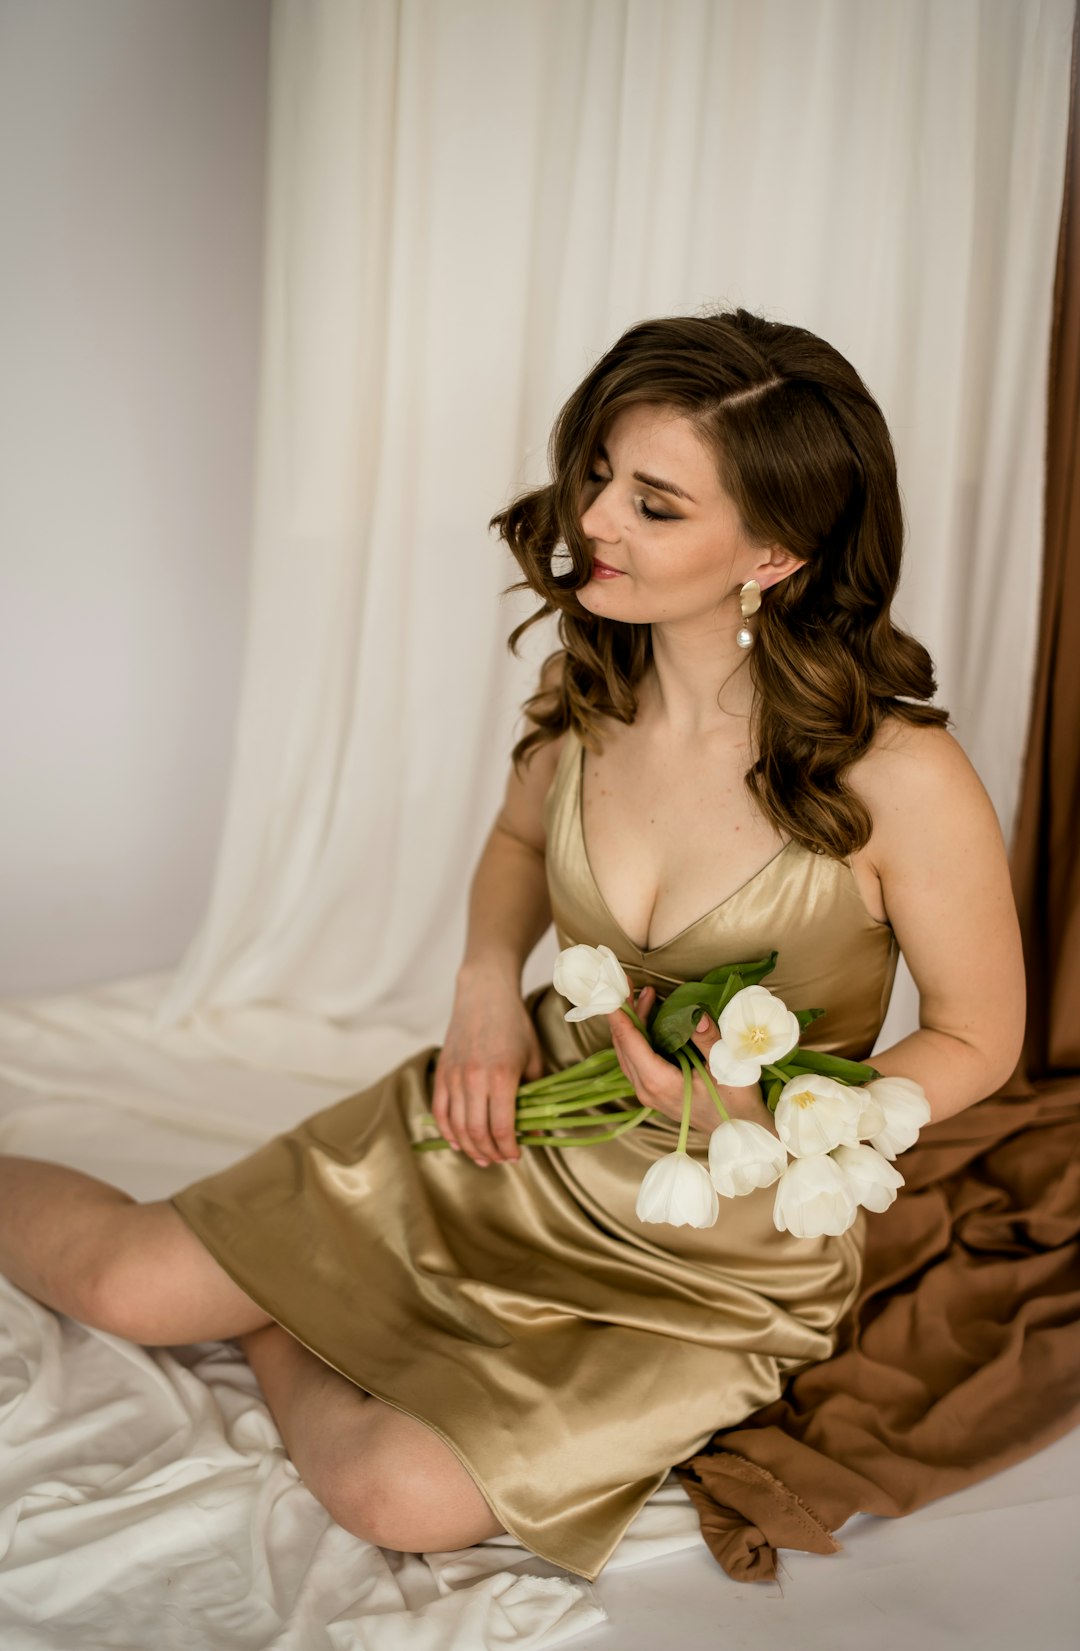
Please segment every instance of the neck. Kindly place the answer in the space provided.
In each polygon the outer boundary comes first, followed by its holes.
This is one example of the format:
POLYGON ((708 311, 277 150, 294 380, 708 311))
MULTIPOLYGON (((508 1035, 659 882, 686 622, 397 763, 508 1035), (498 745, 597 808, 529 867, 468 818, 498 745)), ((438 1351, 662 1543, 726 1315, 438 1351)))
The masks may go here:
POLYGON ((717 732, 745 733, 750 716, 753 691, 749 670, 749 650, 740 648, 735 640, 740 618, 733 621, 728 613, 651 625, 652 666, 643 683, 653 716, 675 738, 692 740, 717 732))

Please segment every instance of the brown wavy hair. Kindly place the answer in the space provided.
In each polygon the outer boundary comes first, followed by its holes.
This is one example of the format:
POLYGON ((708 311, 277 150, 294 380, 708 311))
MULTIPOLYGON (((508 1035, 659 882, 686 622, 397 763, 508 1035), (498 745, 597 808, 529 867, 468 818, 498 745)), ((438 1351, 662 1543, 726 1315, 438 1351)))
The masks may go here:
POLYGON ((748 664, 752 684, 751 747, 756 759, 743 777, 753 797, 779 830, 815 851, 842 858, 865 845, 873 828, 868 809, 844 781, 844 772, 868 748, 882 720, 891 715, 915 724, 948 724, 948 711, 926 703, 938 688, 928 649, 893 623, 889 613, 902 568, 903 518, 893 446, 882 411, 852 365, 832 346, 808 330, 739 309, 648 320, 629 327, 594 366, 558 412, 547 449, 551 484, 524 492, 491 519, 525 576, 506 590, 533 589, 542 603, 507 639, 512 653, 527 628, 555 611, 562 648, 544 665, 562 657, 561 681, 532 695, 523 706, 534 725, 512 748, 515 771, 541 746, 573 726, 588 746, 601 748, 600 718, 633 723, 638 705, 635 689, 652 658, 651 627, 595 616, 583 608, 574 594, 589 579, 592 556, 579 523, 587 475, 606 425, 622 408, 643 402, 676 409, 715 454, 720 481, 737 506, 749 542, 786 547, 806 564, 763 592, 748 664), (564 572, 551 571, 555 551, 570 559, 564 572))

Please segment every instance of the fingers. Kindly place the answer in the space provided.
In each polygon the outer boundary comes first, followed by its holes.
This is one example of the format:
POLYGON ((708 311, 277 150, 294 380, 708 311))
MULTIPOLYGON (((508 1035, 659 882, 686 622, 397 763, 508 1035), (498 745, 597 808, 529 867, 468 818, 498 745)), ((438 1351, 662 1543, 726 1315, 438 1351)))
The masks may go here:
POLYGON ((461 1150, 450 1120, 451 1097, 447 1076, 440 1064, 436 1069, 433 1085, 431 1111, 439 1131, 455 1150, 461 1150))
POLYGON ((710 1016, 704 1014, 696 1027, 691 1040, 699 1051, 707 1055, 709 1051, 719 1040, 720 1036, 717 1025, 710 1016))
MULTIPOLYGON (((649 1042, 620 1009, 608 1017, 611 1026, 612 1042, 620 1067, 642 1104, 672 1116, 681 1105, 682 1079, 677 1069, 654 1050, 649 1042)), ((656 997, 655 989, 650 986, 641 989, 631 1005, 643 1023, 656 997)))
POLYGON ((489 1116, 489 1132, 495 1144, 495 1161, 516 1162, 521 1155, 515 1132, 515 1122, 517 1079, 511 1071, 504 1071, 498 1074, 491 1088, 489 1116))
POLYGON ((520 1154, 514 1131, 517 1078, 508 1068, 466 1067, 462 1073, 450 1077, 451 1098, 450 1117, 453 1134, 465 1152, 480 1166, 519 1158, 520 1154))

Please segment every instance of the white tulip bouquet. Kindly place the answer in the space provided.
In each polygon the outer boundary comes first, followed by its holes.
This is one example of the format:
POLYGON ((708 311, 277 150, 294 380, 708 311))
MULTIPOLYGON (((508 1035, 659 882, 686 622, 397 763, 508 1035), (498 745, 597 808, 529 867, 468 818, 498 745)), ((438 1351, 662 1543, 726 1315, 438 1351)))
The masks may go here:
MULTIPOLYGON (((658 1053, 677 1062, 683 1073, 683 1112, 676 1150, 656 1160, 645 1173, 635 1205, 640 1221, 706 1227, 718 1220, 719 1200, 775 1185, 774 1226, 801 1238, 841 1234, 854 1223, 859 1207, 882 1212, 894 1201, 903 1179, 891 1161, 914 1142, 931 1113, 925 1093, 913 1079, 881 1076, 872 1066, 800 1047, 804 1029, 825 1012, 821 1008, 792 1011, 760 981, 776 967, 777 951, 757 961, 719 966, 697 981, 682 983, 642 1022, 631 1006, 632 987, 610 947, 579 945, 562 950, 555 962, 552 984, 572 1005, 564 1019, 574 1021, 623 1010, 658 1053), (707 1168, 686 1152, 695 1066, 723 1120, 710 1134, 707 1168), (751 1121, 730 1118, 715 1083, 736 1087, 759 1083, 778 1135, 751 1121), (690 1041, 703 1011, 715 1020, 719 1034, 705 1063, 690 1041)), ((569 1067, 517 1088, 515 1123, 520 1146, 590 1146, 613 1140, 654 1114, 654 1107, 625 1108, 624 1101, 637 1098, 613 1048, 606 1048, 569 1067), (603 1123, 610 1125, 597 1134, 573 1134, 603 1123)), ((442 1137, 413 1143, 414 1151, 434 1150, 449 1145, 442 1137)))

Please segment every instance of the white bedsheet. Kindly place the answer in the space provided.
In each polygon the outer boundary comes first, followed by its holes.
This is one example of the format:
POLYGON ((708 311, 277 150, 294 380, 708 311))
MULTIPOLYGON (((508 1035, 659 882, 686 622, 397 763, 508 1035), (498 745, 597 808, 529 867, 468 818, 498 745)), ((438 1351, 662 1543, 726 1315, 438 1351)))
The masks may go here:
MULTIPOLYGON (((336 1526, 296 1475, 249 1367, 233 1342, 149 1350, 52 1313, 0 1279, 0 1651, 506 1651, 573 1641, 584 1651, 652 1651, 675 1638, 681 1651, 864 1651, 870 1629, 876 1651, 984 1650, 1076 1651, 1080 1590, 1075 1533, 1080 1527, 1080 1430, 1009 1471, 896 1522, 856 1515, 840 1532, 845 1551, 829 1558, 784 1551, 779 1581, 767 1586, 732 1583, 709 1556, 691 1505, 674 1475, 648 1502, 594 1586, 533 1556, 507 1536, 454 1554, 400 1555, 364 1543, 336 1526)), ((420 1044, 395 1029, 351 1031, 264 1009, 233 1012, 152 1036, 148 1020, 168 976, 146 976, 78 994, 0 1002, 0 1148, 82 1167, 144 1199, 161 1198, 385 1072, 420 1044)))
MULTIPOLYGON (((606 1619, 595 1587, 532 1556, 509 1536, 457 1553, 414 1556, 384 1551, 341 1530, 301 1482, 240 1349, 231 1341, 149 1350, 47 1310, 0 1278, 0 1646, 3 1651, 224 1648, 250 1651, 369 1648, 373 1651, 455 1651, 552 1646, 606 1619)), ((82 1167, 143 1199, 163 1197, 390 1068, 419 1045, 391 1029, 338 1037, 283 1017, 252 1014, 152 1037, 146 1025, 163 977, 146 977, 90 992, 0 1004, 0 1149, 82 1167), (246 1065, 240 1054, 315 1066, 315 1077, 246 1065)), ((702 1544, 697 1517, 673 1474, 628 1531, 611 1568, 702 1544)))

